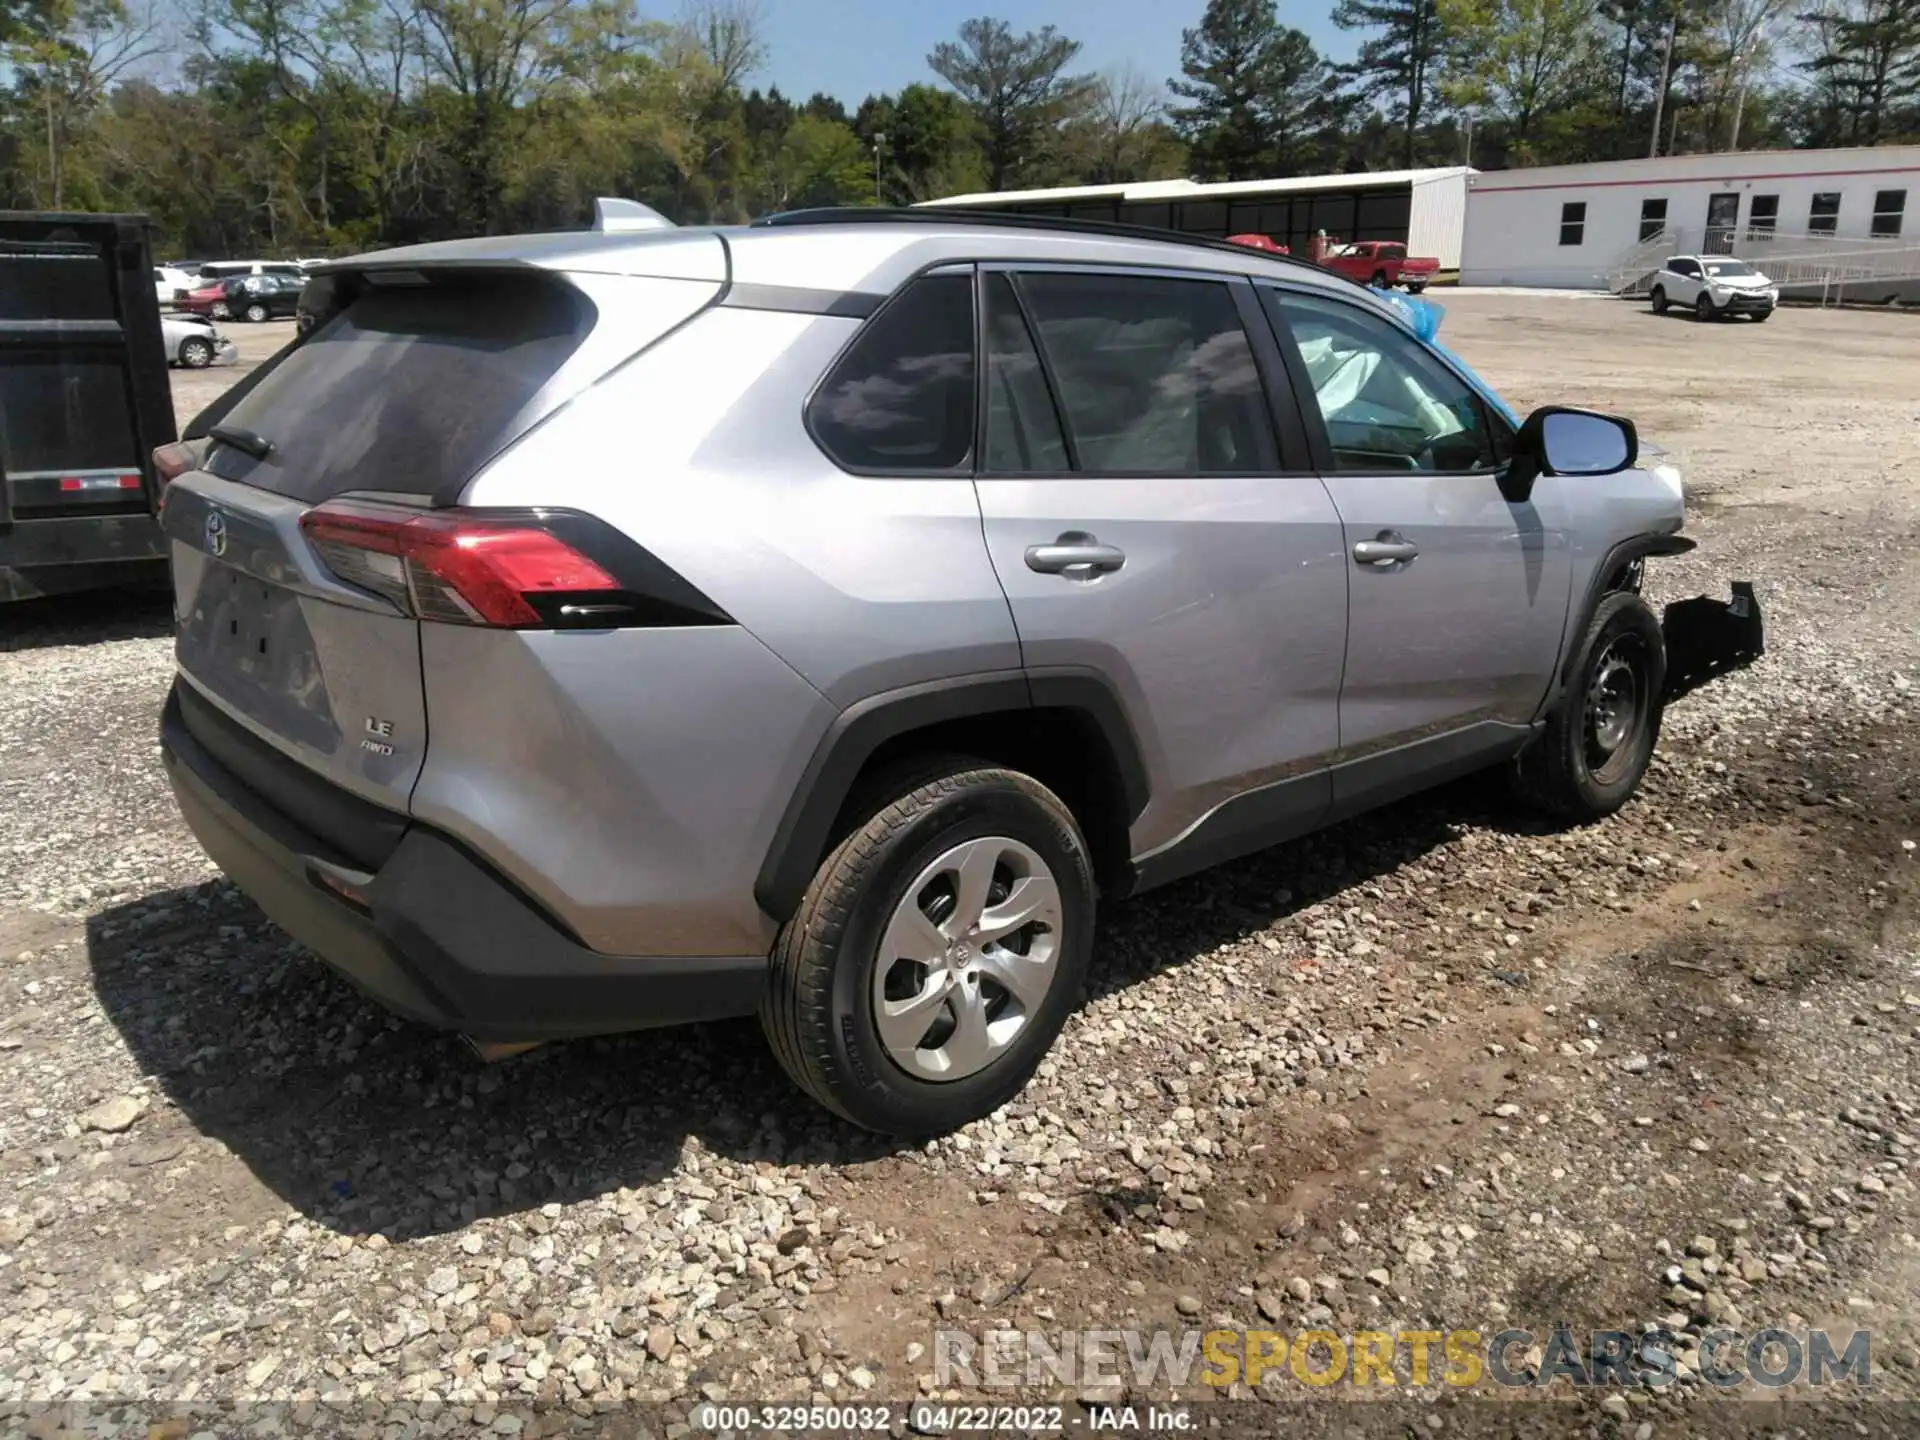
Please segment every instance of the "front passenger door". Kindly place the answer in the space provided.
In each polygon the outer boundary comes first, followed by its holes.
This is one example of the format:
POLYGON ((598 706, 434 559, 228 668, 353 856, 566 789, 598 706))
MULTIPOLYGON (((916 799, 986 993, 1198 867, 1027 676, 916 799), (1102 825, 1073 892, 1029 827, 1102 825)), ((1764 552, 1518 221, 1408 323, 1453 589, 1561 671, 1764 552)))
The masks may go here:
POLYGON ((1557 663, 1570 595, 1565 480, 1542 478, 1524 502, 1503 496, 1500 473, 1513 435, 1466 381, 1398 324, 1376 311, 1326 295, 1271 286, 1262 289, 1293 367, 1313 445, 1342 522, 1349 584, 1348 644, 1339 704, 1340 762, 1333 777, 1336 811, 1364 808, 1449 770, 1466 770, 1524 740, 1557 663))

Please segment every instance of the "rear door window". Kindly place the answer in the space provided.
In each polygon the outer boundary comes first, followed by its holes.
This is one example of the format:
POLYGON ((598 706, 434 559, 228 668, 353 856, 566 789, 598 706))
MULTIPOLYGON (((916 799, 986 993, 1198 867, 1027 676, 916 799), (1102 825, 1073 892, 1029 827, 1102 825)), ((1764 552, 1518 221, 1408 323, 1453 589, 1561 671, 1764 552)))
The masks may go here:
POLYGON ((315 504, 349 490, 398 492, 450 502, 481 465, 525 428, 519 419, 593 329, 594 308, 577 290, 557 279, 493 273, 403 288, 370 287, 273 367, 221 420, 271 441, 275 453, 259 465, 227 446, 215 446, 208 469, 315 504))
POLYGON ((1224 281, 1115 273, 1037 271, 1020 275, 1017 284, 1036 328, 1079 468, 1090 474, 1195 474, 1272 472, 1278 468, 1275 440, 1260 374, 1231 293, 1224 281))
POLYGON ((841 467, 860 473, 951 471, 967 465, 972 452, 975 410, 975 350, 972 273, 955 273, 924 276, 909 283, 866 324, 821 382, 807 408, 807 420, 818 443, 841 467))

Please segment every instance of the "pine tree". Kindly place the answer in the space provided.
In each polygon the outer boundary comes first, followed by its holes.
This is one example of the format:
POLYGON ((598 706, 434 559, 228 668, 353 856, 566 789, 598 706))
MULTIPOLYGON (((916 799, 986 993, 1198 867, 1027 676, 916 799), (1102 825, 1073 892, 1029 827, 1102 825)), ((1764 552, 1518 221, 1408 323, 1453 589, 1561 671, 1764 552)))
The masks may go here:
POLYGON ((1170 112, 1176 130, 1191 145, 1191 167, 1197 176, 1215 180, 1241 180, 1294 173, 1309 151, 1314 134, 1328 123, 1328 70, 1308 38, 1299 31, 1279 24, 1274 0, 1209 0, 1198 27, 1183 31, 1182 78, 1168 82, 1174 94, 1190 102, 1170 112))
POLYGON ((1362 43, 1357 59, 1339 70, 1361 95, 1384 103, 1387 114, 1401 130, 1403 164, 1410 168, 1415 164, 1418 131, 1435 89, 1442 36, 1435 0, 1339 0, 1331 13, 1334 23, 1344 29, 1374 30, 1380 32, 1362 43))

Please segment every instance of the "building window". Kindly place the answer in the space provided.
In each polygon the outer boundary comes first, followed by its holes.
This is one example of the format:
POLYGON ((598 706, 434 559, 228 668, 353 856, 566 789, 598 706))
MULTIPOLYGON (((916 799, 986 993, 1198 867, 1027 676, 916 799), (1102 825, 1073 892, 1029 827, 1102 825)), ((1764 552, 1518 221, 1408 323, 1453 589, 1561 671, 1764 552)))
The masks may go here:
POLYGON ((1662 197, 1658 198, 1643 199, 1640 218, 1639 239, 1642 243, 1649 241, 1660 235, 1666 227, 1668 200, 1662 197))
POLYGON ((1748 233, 1748 240, 1771 240, 1777 228, 1779 195, 1755 195, 1750 202, 1748 233))
POLYGON ((1578 246, 1583 245, 1586 202, 1567 202, 1562 205, 1559 239, 1560 246, 1578 246))
POLYGON ((1870 235, 1876 237, 1895 238, 1901 235, 1907 192, 1903 190, 1876 191, 1870 235))
POLYGON ((1838 192, 1815 193, 1812 198, 1808 226, 1809 232, 1813 234, 1832 234, 1836 232, 1841 196, 1838 192))

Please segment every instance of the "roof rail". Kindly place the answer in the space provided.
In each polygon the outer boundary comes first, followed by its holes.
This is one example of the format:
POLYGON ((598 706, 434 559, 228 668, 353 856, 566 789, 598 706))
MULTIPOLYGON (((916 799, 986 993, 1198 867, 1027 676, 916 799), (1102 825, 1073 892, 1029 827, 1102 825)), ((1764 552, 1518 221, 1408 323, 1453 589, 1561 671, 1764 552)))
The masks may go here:
POLYGON ((866 207, 826 207, 783 212, 757 218, 751 224, 756 227, 778 227, 856 223, 890 223, 1032 229, 1183 245, 1311 269, 1319 275, 1335 277, 1354 284, 1360 283, 1303 257, 1280 254, 1221 239, 1144 226, 1013 212, 1000 212, 985 208, 949 209, 929 206, 910 208, 866 207))

